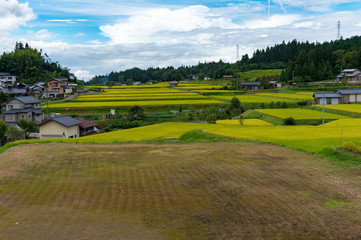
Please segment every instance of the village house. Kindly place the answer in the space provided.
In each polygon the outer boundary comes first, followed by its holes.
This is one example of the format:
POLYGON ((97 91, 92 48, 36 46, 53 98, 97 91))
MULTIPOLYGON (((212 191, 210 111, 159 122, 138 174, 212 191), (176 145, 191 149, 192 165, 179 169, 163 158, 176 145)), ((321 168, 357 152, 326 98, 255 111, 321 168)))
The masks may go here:
POLYGON ((16 76, 13 75, 9 73, 1 72, 0 73, 0 87, 3 88, 10 86, 13 86, 16 82, 16 76))
POLYGON ((223 79, 228 80, 233 79, 233 76, 231 75, 225 75, 224 74, 223 79))
POLYGON ((44 120, 44 115, 43 110, 41 107, 41 101, 33 97, 29 96, 19 96, 21 97, 16 97, 6 102, 5 106, 2 110, 2 117, 8 125, 14 126, 19 120, 24 119, 28 121, 36 122, 38 123, 44 120))
POLYGON ((262 87, 261 82, 254 81, 252 82, 242 82, 240 85, 241 89, 246 90, 263 90, 263 85, 262 87))
POLYGON ((75 118, 77 121, 81 122, 80 127, 80 136, 85 136, 97 134, 99 133, 99 130, 96 124, 92 122, 91 122, 79 117, 75 118))
POLYGON ((66 78, 54 78, 48 82, 47 83, 46 91, 44 92, 43 96, 46 97, 51 97, 49 98, 55 97, 59 95, 64 96, 65 94, 65 88, 67 87, 68 83, 68 79, 66 78))
POLYGON ((348 82, 351 83, 361 82, 361 71, 357 69, 346 69, 342 71, 341 74, 337 75, 337 80, 338 82, 342 82, 344 80, 345 76, 348 76, 348 82))
POLYGON ((345 104, 361 102, 361 89, 340 89, 332 93, 315 93, 313 94, 314 100, 314 104, 345 104))
POLYGON ((80 126, 81 122, 69 116, 64 115, 66 116, 61 116, 50 118, 51 119, 46 120, 38 125, 39 129, 39 135, 40 139, 66 138, 76 138, 80 136, 80 126))

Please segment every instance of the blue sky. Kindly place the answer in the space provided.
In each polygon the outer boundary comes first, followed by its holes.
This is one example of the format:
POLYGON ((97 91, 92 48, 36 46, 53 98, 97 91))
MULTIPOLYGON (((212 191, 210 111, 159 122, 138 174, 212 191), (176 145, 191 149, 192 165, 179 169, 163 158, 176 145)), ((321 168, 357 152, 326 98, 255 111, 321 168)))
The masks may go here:
POLYGON ((240 55, 251 54, 256 49, 295 39, 302 41, 326 41, 335 40, 337 35, 337 21, 341 21, 341 34, 345 38, 357 35, 361 32, 361 2, 353 0, 259 0, 250 1, 212 0, 183 0, 175 1, 153 0, 137 0, 133 1, 115 0, 96 1, 92 0, 32 0, 28 1, 14 0, 0 0, 0 51, 12 51, 16 41, 28 42, 30 46, 43 49, 53 61, 57 61, 71 70, 79 78, 87 80, 93 76, 134 67, 140 68, 191 65, 206 61, 222 61, 232 62, 236 61, 236 45, 240 46, 240 55))

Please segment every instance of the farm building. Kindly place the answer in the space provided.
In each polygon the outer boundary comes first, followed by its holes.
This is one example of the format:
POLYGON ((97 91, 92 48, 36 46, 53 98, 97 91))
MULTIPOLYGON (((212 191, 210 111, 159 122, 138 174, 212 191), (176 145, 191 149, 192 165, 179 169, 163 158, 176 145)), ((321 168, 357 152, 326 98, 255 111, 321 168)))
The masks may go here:
POLYGON ((240 85, 240 87, 244 90, 263 90, 263 85, 262 87, 261 82, 254 81, 252 82, 242 82, 240 85))
POLYGON ((338 82, 342 82, 345 76, 348 76, 348 82, 352 83, 357 82, 361 82, 361 71, 357 69, 345 69, 337 76, 337 80, 338 82))
POLYGON ((361 89, 340 89, 332 93, 315 93, 313 94, 314 100, 314 104, 323 104, 323 100, 325 104, 347 104, 352 103, 361 102, 361 89), (324 98, 325 100, 322 99, 324 98))
POLYGON ((81 122, 80 127, 80 136, 85 136, 97 134, 99 133, 99 129, 98 129, 96 124, 88 121, 82 118, 78 117, 74 119, 80 122, 81 122))
POLYGON ((169 86, 171 87, 174 86, 178 86, 178 82, 174 81, 173 82, 169 82, 169 86))
POLYGON ((68 116, 60 116, 58 117, 51 118, 47 120, 46 120, 38 125, 39 127, 39 135, 41 139, 62 138, 75 138, 80 136, 80 127, 81 122, 75 119, 68 116))

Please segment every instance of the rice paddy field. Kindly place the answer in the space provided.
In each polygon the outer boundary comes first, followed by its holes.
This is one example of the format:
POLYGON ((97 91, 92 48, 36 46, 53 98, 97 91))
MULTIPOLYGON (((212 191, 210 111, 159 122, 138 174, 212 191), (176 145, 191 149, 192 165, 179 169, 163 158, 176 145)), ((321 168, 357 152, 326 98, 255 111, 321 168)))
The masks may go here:
POLYGON ((306 101, 312 101, 313 99, 312 95, 314 94, 310 92, 308 93, 302 92, 304 93, 298 94, 300 93, 256 93, 256 95, 261 96, 275 97, 278 98, 292 99, 306 101))
MULTIPOLYGON (((255 110, 255 111, 278 118, 283 119, 291 117, 295 119, 296 120, 315 120, 322 119, 322 112, 320 111, 313 110, 309 109, 291 108, 288 108, 284 109, 264 109, 260 110, 260 109, 255 110)), ((349 118, 349 117, 342 115, 325 112, 325 119, 336 119, 349 118)))
MULTIPOLYGON (((361 104, 334 104, 330 105, 329 104, 325 105, 326 110, 327 109, 340 111, 344 111, 353 113, 357 113, 361 114, 361 104)), ((320 105, 314 105, 314 107, 322 108, 324 106, 320 105)))
POLYGON ((85 239, 135 239, 166 240, 181 239, 361 239, 361 211, 359 170, 342 168, 328 160, 304 153, 272 145, 247 142, 217 142, 213 143, 157 143, 91 144, 62 144, 58 143, 36 144, 13 147, 0 155, 0 239, 85 239))
POLYGON ((218 120, 217 119, 216 124, 228 125, 244 126, 244 127, 253 126, 272 126, 274 125, 270 123, 259 119, 243 119, 243 124, 241 125, 240 123, 240 119, 232 119, 230 120, 218 120))
POLYGON ((215 99, 219 99, 226 100, 230 101, 233 97, 237 97, 240 101, 242 103, 269 103, 273 102, 274 103, 279 102, 294 103, 298 102, 296 100, 286 99, 273 97, 261 96, 249 94, 245 94, 247 95, 212 95, 208 96, 211 97, 215 99))

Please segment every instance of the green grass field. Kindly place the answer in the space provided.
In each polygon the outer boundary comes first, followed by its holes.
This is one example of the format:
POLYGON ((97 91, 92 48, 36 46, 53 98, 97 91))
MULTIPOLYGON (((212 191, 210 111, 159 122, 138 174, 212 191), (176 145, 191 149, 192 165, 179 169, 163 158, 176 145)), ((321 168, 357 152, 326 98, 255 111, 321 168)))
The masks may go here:
MULTIPOLYGON (((296 120, 315 120, 322 119, 322 112, 314 110, 306 109, 300 109, 294 108, 290 109, 286 108, 288 109, 264 109, 260 110, 260 109, 255 110, 255 111, 275 117, 282 119, 288 118, 291 117, 295 119, 296 120)), ((349 117, 337 114, 330 113, 326 112, 325 115, 325 119, 334 119, 349 118, 349 117)))

